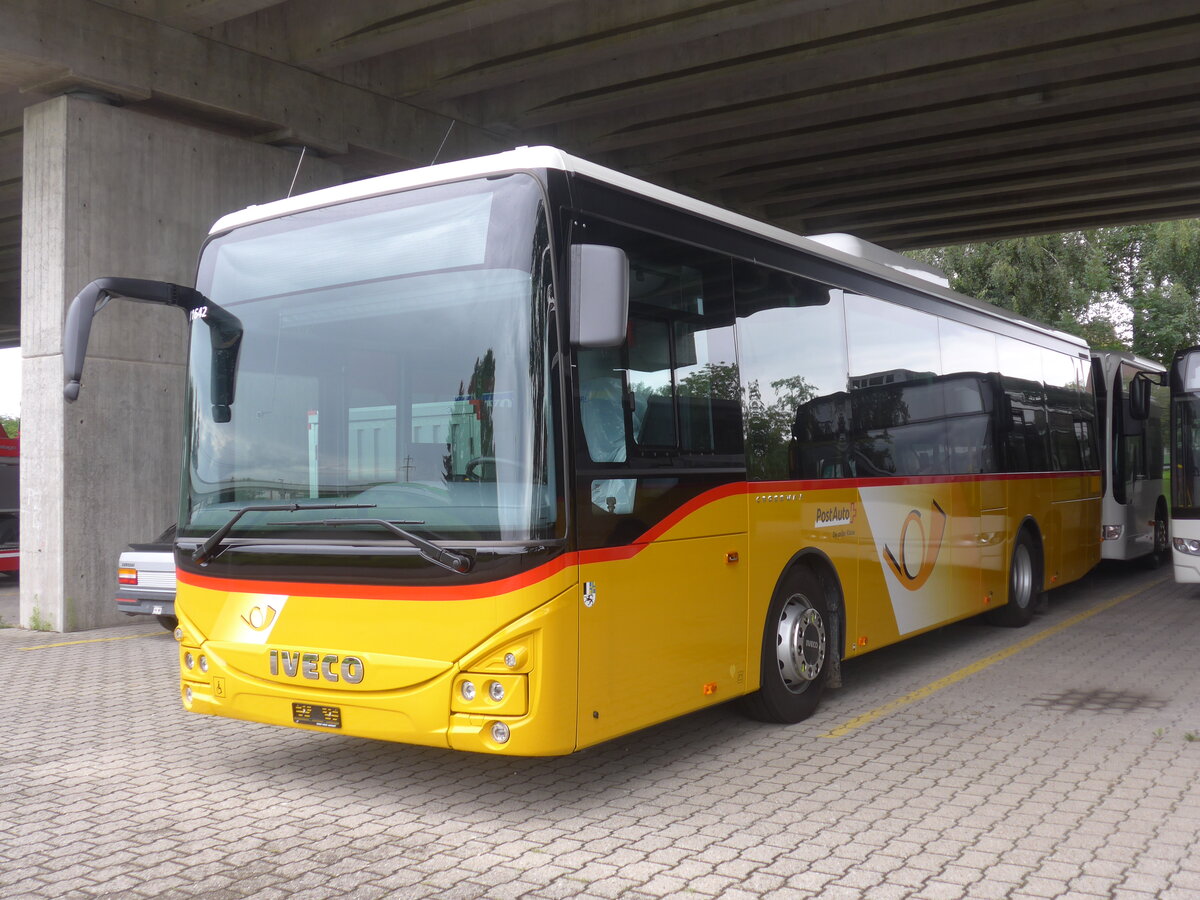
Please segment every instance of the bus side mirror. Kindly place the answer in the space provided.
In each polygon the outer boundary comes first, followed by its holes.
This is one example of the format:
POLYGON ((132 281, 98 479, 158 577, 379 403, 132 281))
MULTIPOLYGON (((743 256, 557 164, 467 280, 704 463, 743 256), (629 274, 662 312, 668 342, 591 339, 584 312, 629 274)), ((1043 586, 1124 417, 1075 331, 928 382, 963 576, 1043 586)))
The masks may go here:
POLYGON ((628 283, 628 262, 625 252, 617 247, 589 244, 574 244, 571 248, 571 283, 570 288, 571 344, 586 348, 618 347, 625 339, 628 319, 629 292, 628 283))
POLYGON ((1132 379, 1129 386, 1129 400, 1131 417, 1136 420, 1145 420, 1149 418, 1151 407, 1151 381, 1144 373, 1138 372, 1132 379))
POLYGON ((167 282, 140 279, 111 277, 94 280, 82 289, 70 304, 65 321, 63 338, 64 398, 68 403, 78 399, 93 317, 114 297, 179 308, 193 319, 204 319, 209 328, 212 348, 212 385, 214 422, 229 422, 231 415, 229 407, 233 400, 238 354, 243 331, 238 319, 194 289, 167 282))

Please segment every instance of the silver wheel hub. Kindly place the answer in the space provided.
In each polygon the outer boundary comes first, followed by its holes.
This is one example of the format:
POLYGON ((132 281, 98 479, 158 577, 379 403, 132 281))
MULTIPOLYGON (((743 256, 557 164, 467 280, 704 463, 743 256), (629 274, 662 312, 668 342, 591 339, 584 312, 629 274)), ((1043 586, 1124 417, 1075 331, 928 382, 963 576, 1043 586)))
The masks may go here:
POLYGON ((811 606, 804 596, 798 594, 791 596, 784 605, 778 621, 776 655, 781 677, 788 690, 794 693, 803 692, 819 675, 822 670, 827 648, 825 630, 820 612, 811 606))
POLYGON ((1026 545, 1022 543, 1017 546, 1014 552, 1011 577, 1012 589, 1012 602, 1018 607, 1024 609, 1031 603, 1033 594, 1033 567, 1031 555, 1026 545))

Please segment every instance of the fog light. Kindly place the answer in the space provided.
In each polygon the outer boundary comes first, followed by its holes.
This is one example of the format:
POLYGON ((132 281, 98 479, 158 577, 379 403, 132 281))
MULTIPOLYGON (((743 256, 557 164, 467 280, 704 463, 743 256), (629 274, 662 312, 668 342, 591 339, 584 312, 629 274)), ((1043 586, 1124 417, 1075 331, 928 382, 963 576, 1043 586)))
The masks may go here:
POLYGON ((194 665, 194 659, 191 652, 185 652, 184 657, 184 663, 185 667, 189 670, 193 669, 194 665))
POLYGON ((1103 540, 1116 540, 1120 539, 1122 532, 1122 525, 1102 525, 1102 534, 1103 540))
POLYGON ((185 686, 184 695, 185 703, 189 705, 192 703, 193 697, 193 691, 191 686, 185 686))
POLYGON ((494 722, 491 727, 491 735, 493 740, 497 743, 502 744, 507 743, 510 737, 510 729, 504 722, 494 722))
POLYGON ((504 699, 505 693, 503 685, 496 681, 490 682, 488 687, 489 695, 493 701, 498 702, 502 701, 504 699))
POLYGON ((198 662, 199 666, 199 670, 203 673, 208 673, 208 663, 207 659, 205 655, 201 655, 198 662))
POLYGON ((182 641, 183 637, 183 633, 182 628, 178 627, 174 631, 173 635, 176 641, 182 641))
POLYGON ((505 654, 504 659, 504 664, 511 669, 516 667, 517 663, 516 655, 510 652, 505 654))
POLYGON ((1200 555, 1200 540, 1173 538, 1173 547, 1180 552, 1192 555, 1200 555))
POLYGON ((460 686, 460 692, 462 697, 465 701, 470 702, 474 700, 476 696, 476 688, 472 681, 467 680, 462 682, 460 686))

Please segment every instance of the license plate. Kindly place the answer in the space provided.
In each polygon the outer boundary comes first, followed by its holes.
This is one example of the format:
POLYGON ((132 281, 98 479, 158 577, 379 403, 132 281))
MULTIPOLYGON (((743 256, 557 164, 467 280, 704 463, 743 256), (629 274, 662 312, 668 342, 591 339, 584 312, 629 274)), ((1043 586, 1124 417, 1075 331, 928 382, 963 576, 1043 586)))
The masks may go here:
POLYGON ((341 713, 338 707, 302 703, 293 703, 293 719, 296 724, 315 726, 335 729, 341 727, 341 713))

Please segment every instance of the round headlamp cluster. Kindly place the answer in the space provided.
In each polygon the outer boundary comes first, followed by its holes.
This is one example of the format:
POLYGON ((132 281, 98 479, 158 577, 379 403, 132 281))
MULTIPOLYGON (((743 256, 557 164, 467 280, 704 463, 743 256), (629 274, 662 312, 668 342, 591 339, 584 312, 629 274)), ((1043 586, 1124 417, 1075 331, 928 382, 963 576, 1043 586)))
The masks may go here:
POLYGON ((1178 538, 1174 538, 1173 541, 1174 548, 1179 551, 1191 555, 1196 555, 1200 556, 1200 540, 1178 538))

